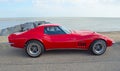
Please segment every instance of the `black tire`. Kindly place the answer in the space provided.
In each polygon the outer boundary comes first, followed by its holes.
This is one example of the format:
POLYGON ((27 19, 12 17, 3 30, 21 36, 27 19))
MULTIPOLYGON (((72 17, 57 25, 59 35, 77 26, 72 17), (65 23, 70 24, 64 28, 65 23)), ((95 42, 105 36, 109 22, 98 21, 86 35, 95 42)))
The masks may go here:
POLYGON ((25 52, 26 52, 28 56, 35 58, 40 56, 44 51, 44 45, 43 47, 42 43, 39 43, 41 42, 34 40, 30 40, 32 41, 28 41, 25 48, 25 52))
POLYGON ((95 55, 101 55, 105 53, 107 46, 106 47, 106 42, 103 40, 97 40, 93 42, 90 47, 90 52, 95 55))

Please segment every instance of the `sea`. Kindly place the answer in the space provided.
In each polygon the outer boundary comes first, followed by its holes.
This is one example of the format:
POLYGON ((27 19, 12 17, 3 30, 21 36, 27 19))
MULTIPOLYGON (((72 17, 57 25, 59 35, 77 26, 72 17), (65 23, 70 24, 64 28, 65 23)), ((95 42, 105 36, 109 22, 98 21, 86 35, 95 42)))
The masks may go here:
POLYGON ((21 24, 28 22, 41 21, 45 21, 50 22, 55 24, 59 24, 68 28, 68 29, 75 30, 88 30, 98 32, 105 32, 116 31, 120 31, 120 18, 114 18, 98 17, 28 17, 26 18, 0 18, 0 29, 2 29, 10 27, 21 24))

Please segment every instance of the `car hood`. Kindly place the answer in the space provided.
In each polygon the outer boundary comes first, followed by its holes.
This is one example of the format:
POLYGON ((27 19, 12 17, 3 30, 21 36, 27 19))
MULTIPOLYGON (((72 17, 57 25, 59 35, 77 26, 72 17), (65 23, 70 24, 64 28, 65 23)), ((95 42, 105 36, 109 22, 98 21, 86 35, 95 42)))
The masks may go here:
POLYGON ((96 32, 90 31, 72 31, 72 34, 81 35, 83 36, 90 35, 94 34, 96 32))

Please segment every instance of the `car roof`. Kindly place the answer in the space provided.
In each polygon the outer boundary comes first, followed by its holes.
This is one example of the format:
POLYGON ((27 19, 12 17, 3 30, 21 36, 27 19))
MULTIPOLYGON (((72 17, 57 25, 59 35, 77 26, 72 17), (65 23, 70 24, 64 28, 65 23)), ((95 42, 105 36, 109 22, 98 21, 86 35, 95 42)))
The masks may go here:
POLYGON ((43 26, 61 26, 58 24, 43 24, 38 27, 43 26))

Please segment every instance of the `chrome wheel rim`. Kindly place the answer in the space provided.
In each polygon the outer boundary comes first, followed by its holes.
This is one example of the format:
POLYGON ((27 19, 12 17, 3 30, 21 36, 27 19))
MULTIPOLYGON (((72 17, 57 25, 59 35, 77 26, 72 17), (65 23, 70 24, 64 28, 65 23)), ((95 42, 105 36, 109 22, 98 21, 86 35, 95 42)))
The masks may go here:
POLYGON ((106 51, 106 46, 105 42, 100 41, 96 43, 95 43, 93 47, 93 50, 95 54, 100 54, 104 53, 105 49, 106 51))
POLYGON ((40 45, 39 45, 35 43, 30 43, 27 48, 27 51, 30 56, 37 56, 41 54, 41 50, 40 45))

